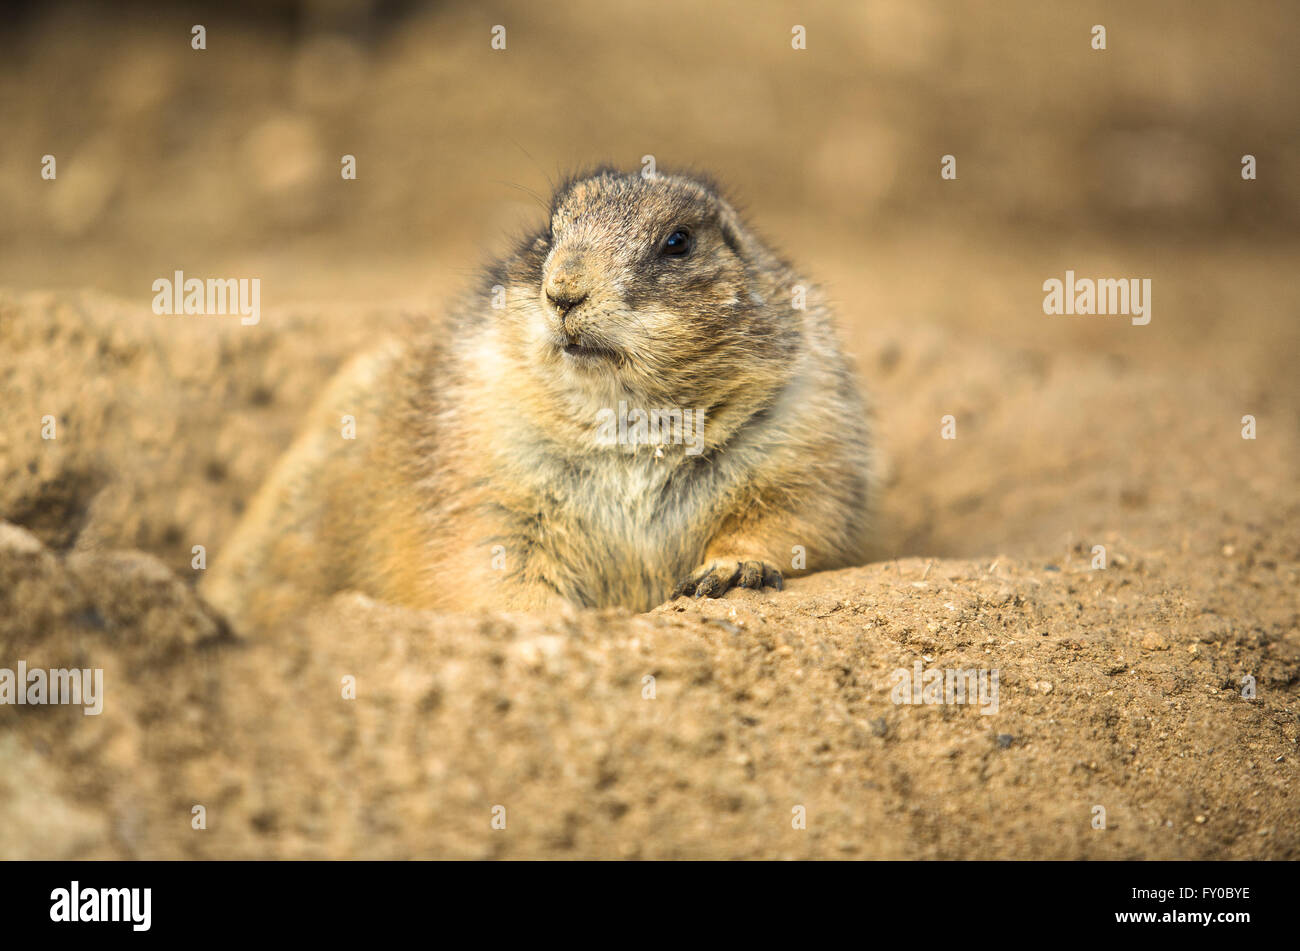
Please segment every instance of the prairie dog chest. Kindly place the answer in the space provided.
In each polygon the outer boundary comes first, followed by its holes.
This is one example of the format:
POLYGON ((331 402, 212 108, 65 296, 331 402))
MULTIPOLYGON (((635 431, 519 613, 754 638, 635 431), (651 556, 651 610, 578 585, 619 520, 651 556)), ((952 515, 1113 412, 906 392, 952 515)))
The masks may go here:
POLYGON ((667 456, 656 458, 654 450, 646 448, 634 453, 610 451, 593 458, 578 481, 565 509, 567 516, 600 536, 613 547, 628 546, 641 550, 648 546, 659 548, 672 544, 691 528, 698 517, 692 517, 699 488, 679 459, 667 456))
POLYGON ((615 572, 626 571, 626 561, 637 560, 652 573, 675 573, 704 544, 709 528, 711 506, 706 476, 697 470, 693 460, 667 449, 657 458, 653 448, 641 448, 637 452, 603 451, 587 457, 546 494, 546 514, 571 543, 589 549, 600 569, 615 572))

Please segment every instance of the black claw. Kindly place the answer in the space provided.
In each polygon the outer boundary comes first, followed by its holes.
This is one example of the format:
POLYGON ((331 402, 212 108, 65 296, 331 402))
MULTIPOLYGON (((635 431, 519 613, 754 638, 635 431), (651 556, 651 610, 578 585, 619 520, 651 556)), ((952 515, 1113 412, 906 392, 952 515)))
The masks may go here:
POLYGON ((674 599, 683 596, 697 596, 698 586, 703 577, 702 575, 688 576, 681 581, 674 590, 672 597, 674 599))
POLYGON ((784 584, 783 574, 780 570, 760 561, 737 562, 729 575, 725 573, 726 569, 719 567, 704 571, 697 575, 682 580, 673 591, 671 600, 684 596, 699 598, 707 597, 714 598, 720 597, 733 587, 757 590, 766 587, 783 590, 784 584))
POLYGON ((707 574, 707 575, 697 588, 697 596, 703 596, 713 598, 721 597, 733 586, 741 572, 741 563, 736 563, 735 567, 729 575, 721 574, 722 569, 715 569, 707 574))
POLYGON ((763 567, 761 562, 752 561, 743 563, 737 586, 749 589, 756 589, 762 587, 763 581, 763 567))

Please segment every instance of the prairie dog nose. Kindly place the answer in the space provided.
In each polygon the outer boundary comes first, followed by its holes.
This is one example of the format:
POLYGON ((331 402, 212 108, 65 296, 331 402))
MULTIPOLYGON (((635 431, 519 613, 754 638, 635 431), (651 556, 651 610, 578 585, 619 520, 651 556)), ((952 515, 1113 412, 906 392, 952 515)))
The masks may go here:
POLYGON ((588 297, 590 286, 582 270, 579 255, 572 254, 552 265, 544 283, 544 291, 547 298, 556 310, 563 315, 588 297))

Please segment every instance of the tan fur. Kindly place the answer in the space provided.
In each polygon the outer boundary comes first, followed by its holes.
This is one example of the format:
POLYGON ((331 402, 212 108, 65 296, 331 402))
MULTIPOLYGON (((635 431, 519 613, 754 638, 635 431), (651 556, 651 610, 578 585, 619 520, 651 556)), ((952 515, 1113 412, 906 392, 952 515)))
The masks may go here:
POLYGON ((358 359, 338 375, 313 412, 307 430, 273 470, 230 542, 219 551, 205 593, 239 624, 271 624, 338 590, 355 589, 387 601, 428 609, 540 609, 563 604, 649 609, 675 592, 716 597, 734 586, 779 585, 802 545, 808 572, 853 564, 865 559, 872 488, 867 414, 819 293, 766 248, 711 186, 690 177, 599 172, 572 180, 556 192, 549 226, 530 236, 446 319, 358 359), (607 445, 597 423, 623 402, 630 409, 703 409, 703 452, 692 456, 682 444, 607 445), (666 240, 676 230, 689 236, 687 255, 668 254, 666 240), (357 439, 341 438, 342 415, 357 417, 357 439), (807 309, 792 307, 795 285, 807 287, 807 309), (505 308, 493 308, 493 288, 505 288, 505 308))

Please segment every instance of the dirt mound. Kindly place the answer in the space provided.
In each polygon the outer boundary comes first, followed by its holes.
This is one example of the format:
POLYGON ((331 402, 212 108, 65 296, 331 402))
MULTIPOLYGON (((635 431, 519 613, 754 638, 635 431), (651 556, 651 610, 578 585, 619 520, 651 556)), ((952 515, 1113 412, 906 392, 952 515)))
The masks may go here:
MULTIPOLYGON (((104 667, 105 712, 85 717, 78 708, 25 708, 6 725, 3 809, 9 855, 116 856, 143 857, 1093 857, 1294 857, 1300 850, 1300 797, 1296 796, 1295 642, 1266 611, 1229 619, 1193 604, 1179 580, 1187 564, 1130 553, 1126 567, 1043 571, 1018 563, 908 560, 813 577, 779 594, 738 593, 717 602, 680 601, 645 615, 578 613, 562 618, 433 616, 343 595, 295 628, 258 643, 228 638, 183 584, 147 555, 58 559, 20 529, 0 534, 0 564, 9 598, 3 656, 23 656, 30 667, 104 667), (999 672, 994 690, 965 704, 896 703, 898 673, 933 669, 999 672), (1257 699, 1241 696, 1245 675, 1255 677, 1257 699), (206 829, 191 828, 194 806, 204 806, 206 829)), ((1237 566, 1223 562, 1211 583, 1237 583, 1237 566)), ((1254 583, 1276 583, 1275 570, 1251 571, 1254 583)))
POLYGON ((343 595, 283 631, 233 632, 195 594, 197 544, 210 559, 326 375, 353 350, 403 321, 402 309, 275 311, 251 334, 234 322, 158 319, 144 306, 91 295, 0 295, 0 372, 8 402, 0 433, 0 667, 103 669, 103 713, 87 717, 78 706, 0 706, 0 855, 7 857, 1138 857, 1299 858, 1300 513, 1295 495, 1296 431, 1290 398, 1258 402, 1268 438, 1240 439, 1240 391, 1167 365, 1139 368, 1103 354, 1066 356, 899 324, 878 328, 858 353, 876 395, 893 479, 881 518, 881 563, 794 581, 787 590, 667 604, 648 614, 577 612, 558 617, 425 615, 343 595), (985 690, 936 704, 898 684, 919 671, 968 671, 985 690), (941 439, 940 416, 956 416, 957 439, 941 439), (55 439, 41 439, 45 416, 55 417, 55 439))

